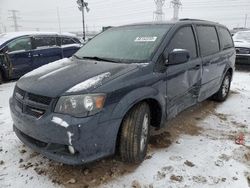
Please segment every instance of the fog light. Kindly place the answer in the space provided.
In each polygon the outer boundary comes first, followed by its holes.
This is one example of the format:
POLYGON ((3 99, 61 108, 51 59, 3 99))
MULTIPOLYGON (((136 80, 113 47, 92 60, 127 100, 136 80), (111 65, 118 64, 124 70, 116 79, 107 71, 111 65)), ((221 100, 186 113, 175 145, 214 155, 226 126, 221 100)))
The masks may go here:
POLYGON ((68 149, 71 154, 75 154, 75 150, 73 146, 68 146, 68 149))

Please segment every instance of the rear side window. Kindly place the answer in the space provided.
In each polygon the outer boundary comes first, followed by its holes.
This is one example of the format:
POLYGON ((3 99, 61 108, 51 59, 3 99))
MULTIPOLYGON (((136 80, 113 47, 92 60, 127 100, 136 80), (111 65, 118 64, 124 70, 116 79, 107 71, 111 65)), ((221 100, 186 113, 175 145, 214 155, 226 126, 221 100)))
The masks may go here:
POLYGON ((197 26, 197 31, 200 44, 201 55, 204 56, 206 56, 214 54, 217 52, 219 52, 219 43, 217 34, 216 30, 214 26, 197 26))
POLYGON ((21 51, 26 51, 31 50, 31 39, 29 38, 20 38, 22 39, 18 39, 14 41, 9 44, 8 45, 8 52, 21 51))
POLYGON ((222 45, 222 49, 225 49, 233 47, 233 42, 230 34, 228 30, 224 28, 220 27, 219 28, 220 36, 222 45))
POLYGON ((36 48, 42 48, 51 47, 56 45, 56 38, 54 37, 35 37, 34 41, 36 48))
POLYGON ((177 32, 172 39, 169 46, 169 52, 173 51, 175 49, 185 49, 189 51, 190 52, 190 56, 191 58, 195 58, 197 57, 197 53, 196 44, 192 28, 190 27, 192 26, 187 26, 189 27, 184 27, 178 30, 177 32))

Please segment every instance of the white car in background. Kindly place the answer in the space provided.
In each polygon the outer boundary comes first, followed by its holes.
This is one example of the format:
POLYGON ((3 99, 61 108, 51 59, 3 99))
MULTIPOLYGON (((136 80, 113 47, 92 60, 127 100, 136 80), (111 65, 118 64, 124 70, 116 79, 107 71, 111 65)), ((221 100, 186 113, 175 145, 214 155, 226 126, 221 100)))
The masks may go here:
POLYGON ((233 37, 234 42, 236 50, 236 64, 239 64, 244 65, 249 64, 250 66, 250 31, 239 31, 241 32, 237 32, 233 37))

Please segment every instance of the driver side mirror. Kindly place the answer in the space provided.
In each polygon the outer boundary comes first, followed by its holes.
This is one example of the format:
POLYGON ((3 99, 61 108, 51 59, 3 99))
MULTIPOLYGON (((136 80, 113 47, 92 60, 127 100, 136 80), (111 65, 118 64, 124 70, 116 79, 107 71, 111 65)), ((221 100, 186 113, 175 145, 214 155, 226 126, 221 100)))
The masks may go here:
POLYGON ((166 61, 166 65, 171 65, 180 64, 188 62, 190 58, 190 54, 188 50, 184 49, 175 49, 171 52, 170 52, 166 61))

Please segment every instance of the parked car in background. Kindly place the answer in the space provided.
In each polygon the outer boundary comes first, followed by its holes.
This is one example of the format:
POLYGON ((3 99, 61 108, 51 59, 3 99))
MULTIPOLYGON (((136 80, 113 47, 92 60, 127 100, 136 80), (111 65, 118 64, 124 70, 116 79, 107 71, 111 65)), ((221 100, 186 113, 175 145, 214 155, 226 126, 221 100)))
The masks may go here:
POLYGON ((241 32, 237 32, 233 37, 234 42, 236 50, 236 64, 243 65, 250 65, 250 31, 239 31, 241 32))
POLYGON ((146 154, 150 131, 150 125, 159 128, 167 125, 166 121, 171 119, 185 109, 211 97, 218 101, 225 101, 230 91, 230 84, 233 76, 235 60, 235 50, 232 38, 227 28, 217 23, 206 21, 185 19, 176 22, 146 23, 122 26, 104 31, 86 44, 70 58, 57 61, 28 73, 18 80, 12 97, 10 101, 10 106, 14 130, 19 139, 28 146, 54 160, 69 164, 78 164, 87 163, 113 154, 118 152, 124 162, 137 163, 142 162, 146 154))
POLYGON ((70 57, 82 46, 78 38, 71 34, 61 34, 50 32, 15 32, 11 33, 5 33, 0 35, 0 83, 4 80, 15 79, 20 77, 26 73, 41 66, 65 57, 70 57))

